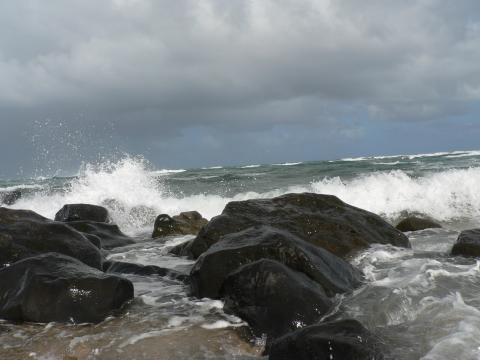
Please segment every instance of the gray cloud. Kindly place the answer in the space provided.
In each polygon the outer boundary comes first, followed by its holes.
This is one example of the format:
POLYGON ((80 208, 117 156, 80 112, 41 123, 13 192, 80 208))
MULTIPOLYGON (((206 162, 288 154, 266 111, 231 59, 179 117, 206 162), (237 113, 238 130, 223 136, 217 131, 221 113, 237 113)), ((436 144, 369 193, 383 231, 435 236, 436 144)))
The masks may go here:
POLYGON ((394 1, 384 0, 273 0, 257 1, 175 0, 118 0, 102 1, 84 0, 62 1, 17 0, 0 4, 0 124, 2 132, 19 135, 22 126, 31 132, 35 127, 15 124, 53 118, 73 124, 105 122, 97 133, 115 132, 115 136, 127 136, 138 139, 152 137, 181 137, 184 130, 196 126, 234 129, 238 131, 262 130, 273 126, 290 124, 328 129, 343 128, 343 122, 376 120, 414 121, 467 115, 480 98, 480 7, 479 1, 417 0, 394 1))

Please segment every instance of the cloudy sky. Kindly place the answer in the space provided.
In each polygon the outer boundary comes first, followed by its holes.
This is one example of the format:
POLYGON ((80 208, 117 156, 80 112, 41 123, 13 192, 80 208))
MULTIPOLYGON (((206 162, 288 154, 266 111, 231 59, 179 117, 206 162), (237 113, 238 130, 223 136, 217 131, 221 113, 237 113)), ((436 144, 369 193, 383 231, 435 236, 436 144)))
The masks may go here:
POLYGON ((66 171, 76 169, 81 161, 92 161, 122 153, 141 154, 161 169, 226 164, 244 164, 323 159, 373 154, 411 153, 480 148, 480 2, 476 0, 249 0, 48 0, 17 0, 0 2, 0 177, 11 177, 60 168, 66 171))

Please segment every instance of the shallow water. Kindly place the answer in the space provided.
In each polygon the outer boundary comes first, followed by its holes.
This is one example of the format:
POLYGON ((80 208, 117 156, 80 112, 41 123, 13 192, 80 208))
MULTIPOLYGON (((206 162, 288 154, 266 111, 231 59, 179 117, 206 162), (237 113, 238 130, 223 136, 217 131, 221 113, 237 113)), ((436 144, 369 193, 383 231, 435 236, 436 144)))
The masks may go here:
MULTIPOLYGON (((480 359, 480 265, 476 260, 447 256, 460 230, 480 226, 480 152, 452 152, 447 153, 351 159, 317 162, 184 170, 157 170, 141 159, 127 157, 118 162, 84 166, 75 177, 0 180, 0 192, 20 189, 24 197, 11 207, 31 209, 51 218, 64 204, 82 202, 106 206, 121 229, 138 239, 137 244, 113 250, 108 257, 117 260, 162 266, 187 273, 193 263, 187 259, 168 256, 167 251, 169 247, 189 239, 189 237, 171 238, 166 241, 149 240, 155 216, 161 213, 176 214, 181 211, 197 210, 208 218, 219 214, 228 201, 277 196, 289 192, 309 191, 336 195, 347 202, 374 212, 394 223, 407 213, 420 212, 439 220, 445 228, 409 233, 412 250, 376 245, 350 260, 366 274, 366 284, 351 294, 338 298, 336 318, 354 317, 383 339, 390 351, 386 359, 415 360, 480 359)), ((0 321, 0 359, 248 359, 261 357, 263 343, 261 339, 250 339, 242 320, 224 313, 220 301, 189 298, 186 286, 179 282, 157 277, 127 276, 135 285, 135 300, 121 313, 97 325, 26 324, 18 325, 0 321)))

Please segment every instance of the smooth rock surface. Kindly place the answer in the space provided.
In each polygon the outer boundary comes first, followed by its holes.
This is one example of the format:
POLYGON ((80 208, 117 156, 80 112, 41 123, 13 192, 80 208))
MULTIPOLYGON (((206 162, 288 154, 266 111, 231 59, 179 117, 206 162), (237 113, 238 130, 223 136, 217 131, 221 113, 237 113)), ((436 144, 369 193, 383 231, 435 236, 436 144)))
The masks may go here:
POLYGON ((118 247, 134 244, 135 240, 129 237, 122 232, 116 224, 109 224, 101 222, 87 221, 71 221, 66 224, 83 233, 93 235, 97 237, 101 240, 101 248, 109 250, 118 247))
POLYGON ((234 233, 256 225, 270 225, 287 231, 314 245, 321 247, 340 257, 344 257, 366 248, 372 243, 389 244, 402 247, 411 247, 408 238, 402 233, 375 214, 349 205, 334 196, 309 193, 289 194, 270 199, 257 199, 231 202, 227 204, 221 215, 215 217, 205 226, 201 230, 190 246, 184 248, 181 254, 197 258, 211 246, 220 240, 224 235, 234 233))
POLYGON ((214 245, 197 260, 190 273, 192 294, 200 298, 207 297, 217 299, 220 295, 220 290, 226 277, 241 266, 263 259, 270 259, 278 261, 291 269, 304 274, 322 286, 329 297, 337 293, 349 292, 361 284, 363 278, 362 273, 345 261, 337 257, 324 249, 312 245, 285 231, 266 226, 260 226, 224 236, 221 240, 214 245))
POLYGON ((23 210, 14 210, 0 207, 0 267, 31 256, 49 252, 56 252, 73 257, 94 268, 101 269, 102 265, 102 256, 99 250, 86 236, 64 223, 52 221, 42 216, 31 211, 23 210))
POLYGON ((416 231, 432 228, 441 228, 442 226, 436 222, 430 219, 416 216, 411 216, 404 219, 396 225, 396 229, 397 229, 403 232, 416 231))
POLYGON ((128 280, 118 276, 105 274, 73 258, 57 253, 47 253, 38 256, 24 259, 0 270, 0 318, 15 321, 48 322, 72 322, 76 323, 93 322, 100 322, 114 310, 121 308, 125 303, 133 298, 133 284, 128 280))
POLYGON ((87 204, 67 204, 62 207, 55 215, 55 221, 59 221, 66 222, 84 220, 89 221, 109 223, 109 217, 108 210, 104 207, 95 205, 87 204))
POLYGON ((342 360, 379 360, 383 359, 380 341, 374 336, 356 320, 342 320, 339 321, 323 323, 306 327, 285 335, 273 342, 269 350, 269 360, 329 360, 333 359, 342 360))
POLYGON ((451 254, 455 256, 459 255, 467 257, 480 257, 480 229, 472 229, 466 230, 461 232, 458 237, 452 249, 451 254))
POLYGON ((161 214, 156 218, 152 235, 153 238, 166 236, 179 235, 190 235, 188 234, 196 235, 204 225, 208 224, 208 220, 204 219, 198 211, 191 211, 189 212, 183 212, 178 215, 171 217, 166 214, 161 214))
POLYGON ((263 259, 258 261, 242 266, 227 277, 223 285, 221 292, 225 302, 224 310, 237 316, 248 322, 257 338, 266 333, 268 341, 299 328, 316 322, 329 311, 333 303, 326 295, 324 289, 317 283, 302 273, 291 270, 277 261, 263 259))

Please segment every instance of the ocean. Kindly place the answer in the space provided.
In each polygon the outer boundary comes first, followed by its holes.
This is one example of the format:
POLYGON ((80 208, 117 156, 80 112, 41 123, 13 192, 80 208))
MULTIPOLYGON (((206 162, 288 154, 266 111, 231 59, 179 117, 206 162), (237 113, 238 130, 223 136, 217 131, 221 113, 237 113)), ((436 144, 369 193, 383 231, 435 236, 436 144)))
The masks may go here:
MULTIPOLYGON (((460 230, 480 227, 480 151, 454 151, 428 154, 364 157, 325 161, 270 164, 249 164, 233 167, 221 166, 193 169, 157 169, 140 157, 125 156, 118 161, 83 165, 75 176, 0 180, 0 193, 19 190, 23 195, 11 208, 32 210, 50 218, 66 203, 91 203, 107 207, 113 219, 124 232, 139 240, 135 245, 113 250, 109 255, 111 259, 163 266, 187 272, 193 261, 168 255, 168 248, 193 237, 189 236, 170 239, 166 242, 152 241, 150 237, 155 217, 163 212, 174 216, 182 211, 198 210, 207 219, 219 214, 229 201, 271 197, 293 192, 311 192, 335 195, 349 204, 374 212, 393 224, 410 214, 428 215, 442 224, 443 228, 408 233, 413 249, 401 249, 390 246, 376 245, 358 255, 351 261, 366 274, 367 283, 353 293, 336 299, 339 316, 359 319, 369 330, 381 334, 391 350, 390 359, 480 359, 480 264, 477 260, 447 256, 460 230)), ((128 276, 135 284, 136 299, 123 316, 109 319, 97 325, 24 324, 18 325, 0 321, 0 358, 56 359, 71 356, 81 359, 246 359, 259 357, 264 339, 247 342, 239 329, 244 325, 240 319, 223 313, 221 301, 189 298, 185 286, 169 280, 128 276)))

